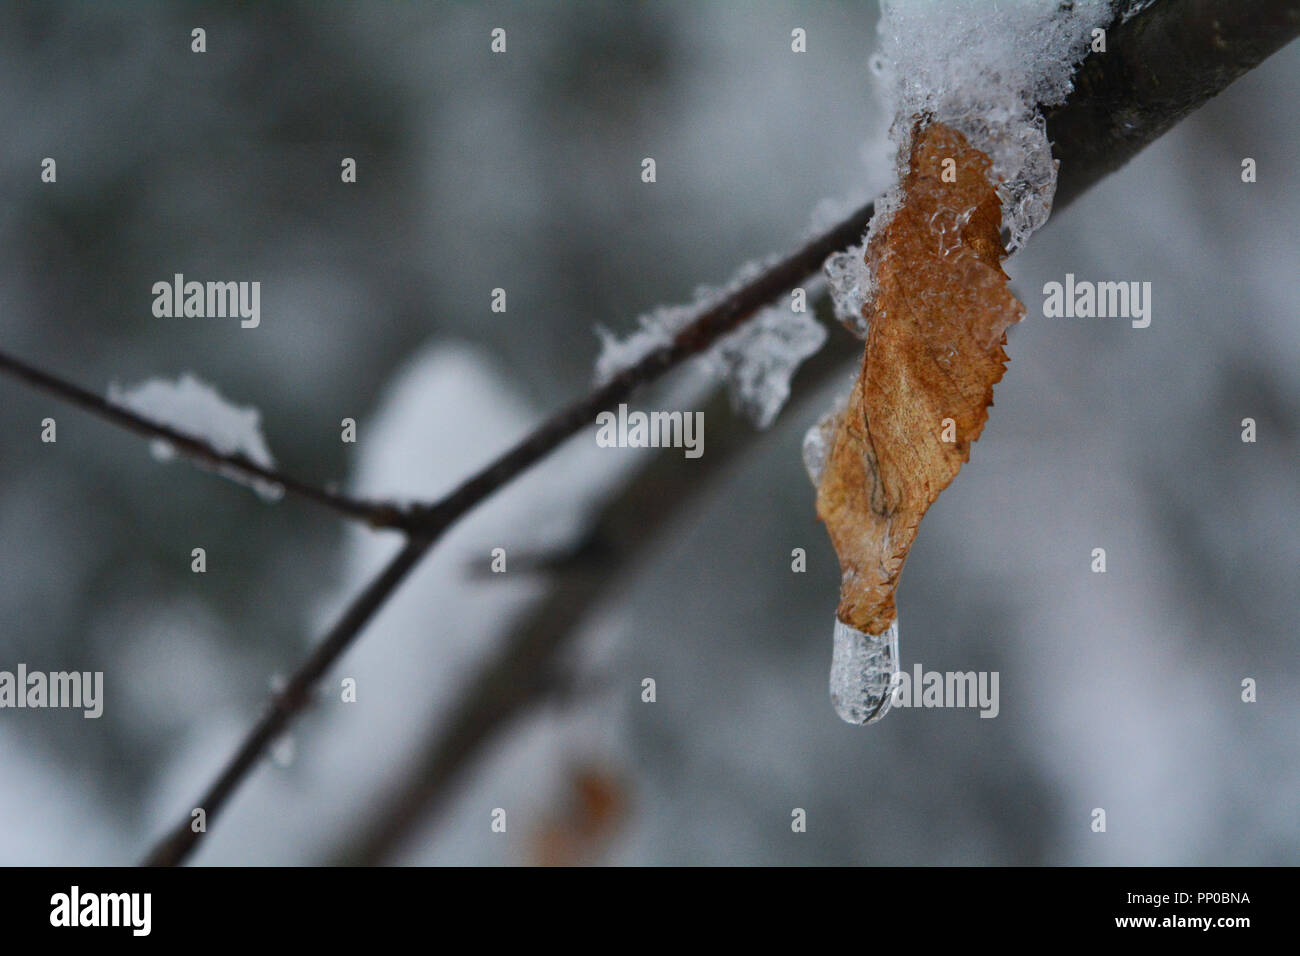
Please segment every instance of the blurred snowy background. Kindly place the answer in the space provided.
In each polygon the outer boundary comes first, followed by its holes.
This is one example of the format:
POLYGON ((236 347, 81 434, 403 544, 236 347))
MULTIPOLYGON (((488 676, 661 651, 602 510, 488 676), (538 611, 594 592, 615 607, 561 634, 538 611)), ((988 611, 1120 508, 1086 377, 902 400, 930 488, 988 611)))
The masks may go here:
MULTIPOLYGON (((592 860, 620 863, 1091 864, 1300 863, 1300 668, 1295 651, 1300 547, 1300 329, 1296 325, 1300 47, 1271 59, 1052 222, 1006 267, 1031 314, 1010 336, 1011 365, 971 462, 927 517, 900 587, 902 666, 1001 672, 1000 716, 982 721, 974 710, 899 710, 866 730, 839 722, 825 690, 839 574, 800 461, 800 438, 850 376, 856 347, 837 326, 819 362, 843 355, 843 370, 795 379, 794 397, 768 432, 711 411, 701 461, 653 459, 581 438, 453 531, 330 676, 327 694, 239 793, 195 856, 197 863, 308 863, 353 858, 395 791, 418 785, 418 755, 479 666, 564 579, 516 565, 504 577, 484 574, 492 547, 517 556, 579 542, 586 517, 631 481, 665 473, 664 493, 628 516, 646 542, 606 580, 561 660, 572 681, 502 731, 429 814, 419 801, 382 859, 424 863, 592 860), (1065 276, 1153 282, 1153 324, 1139 331, 1122 320, 1044 320, 1040 288, 1065 276), (357 678, 358 703, 339 702, 339 680, 357 678), (1107 548, 1108 574, 1089 572, 1092 548, 1107 548), (1258 680, 1259 703, 1239 702, 1244 677, 1258 680), (1244 156, 1258 160, 1259 182, 1240 183, 1244 156), (1259 442, 1241 443, 1241 418, 1258 421, 1259 442), (808 549, 808 573, 790 572, 794 547, 808 549), (1092 808, 1106 808, 1108 833, 1090 832, 1092 808), (793 807, 807 809, 807 833, 790 832, 793 807), (505 836, 488 829, 496 807, 509 813, 505 836), (642 678, 657 681, 657 703, 641 702, 642 678), (684 476, 698 494, 676 507, 684 476), (710 466, 710 447, 739 450, 710 466)), ((4 5, 0 10, 0 226, 2 347, 94 389, 192 370, 236 403, 259 406, 268 443, 286 471, 367 494, 435 497, 590 383, 600 324, 630 330, 636 315, 728 278, 739 264, 799 242, 820 202, 876 193, 890 162, 868 60, 877 44, 873 4, 574 4, 4 5), (262 281, 262 324, 153 318, 150 285, 173 275, 262 281), (339 442, 339 419, 359 420, 359 444, 339 442), (488 53, 489 30, 507 28, 508 54, 488 53), (358 159, 359 183, 339 183, 341 157, 358 159), (42 157, 58 159, 58 185, 38 181, 42 157), (509 313, 490 312, 492 288, 508 289, 509 313), (192 27, 207 29, 208 53, 189 52, 192 27), (792 28, 807 29, 808 54, 790 53, 792 28), (643 156, 657 159, 658 183, 639 181, 643 156)), ((0 381, 0 668, 104 670, 106 712, 0 711, 0 863, 130 863, 189 808, 263 703, 397 542, 290 498, 276 505, 185 464, 157 465, 143 442, 8 381, 0 381), (58 444, 37 440, 42 417, 58 418, 58 444), (208 549, 208 573, 189 572, 195 546, 208 549)), ((699 369, 681 372, 633 407, 702 407, 699 369)))

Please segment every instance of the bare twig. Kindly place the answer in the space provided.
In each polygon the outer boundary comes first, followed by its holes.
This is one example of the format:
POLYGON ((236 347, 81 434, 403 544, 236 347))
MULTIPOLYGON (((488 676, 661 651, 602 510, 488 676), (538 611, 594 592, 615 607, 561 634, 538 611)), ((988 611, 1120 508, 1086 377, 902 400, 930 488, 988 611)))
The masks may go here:
MULTIPOLYGON (((263 750, 282 733, 295 715, 308 704, 318 680, 349 645, 433 543, 428 538, 411 538, 382 571, 350 605, 319 646, 299 668, 284 689, 273 697, 267 709, 197 805, 203 809, 209 822, 224 807, 234 790, 256 763, 263 750)), ((145 861, 145 865, 175 865, 186 857, 200 836, 185 819, 156 845, 145 861)))
MULTIPOLYGON (((509 639, 483 662, 450 707, 440 713, 424 748, 407 763, 399 780, 388 792, 373 799, 369 823, 336 854, 332 862, 349 865, 376 865, 389 860, 416 826, 427 821, 442 808, 465 773, 493 739, 555 686, 557 661, 590 614, 600 607, 614 584, 633 568, 639 556, 670 529, 674 520, 752 443, 752 431, 730 414, 728 397, 720 393, 703 409, 706 421, 726 421, 730 427, 713 429, 709 453, 688 470, 674 457, 657 456, 598 512, 581 548, 549 574, 547 592, 518 614, 509 639)), ((858 341, 839 335, 798 369, 800 392, 815 391, 861 354, 858 341)), ((824 319, 830 320, 830 308, 823 308, 824 319)))
POLYGON ((594 422, 598 412, 613 409, 643 385, 653 381, 684 360, 707 349, 721 337, 734 330, 763 307, 817 271, 831 254, 859 241, 870 220, 875 205, 868 203, 843 221, 708 308, 677 334, 672 344, 655 350, 580 400, 555 414, 519 443, 433 505, 414 508, 412 516, 416 528, 438 535, 488 496, 548 455, 568 438, 594 422))
POLYGON ((244 455, 223 453, 202 439, 148 419, 97 394, 0 351, 0 372, 81 408, 111 423, 145 437, 166 442, 186 457, 210 467, 231 470, 246 478, 256 478, 282 486, 288 491, 347 516, 380 528, 401 528, 410 523, 405 511, 394 504, 359 500, 333 491, 318 487, 277 470, 256 464, 244 455))
POLYGON ((1074 75, 1074 90, 1066 103, 1046 113, 1048 134, 1062 163, 1056 198, 1057 207, 1068 203, 1100 179, 1117 170, 1174 125, 1300 34, 1300 0, 1163 0, 1108 31, 1107 52, 1090 56, 1074 75))
MULTIPOLYGON (((528 437, 435 504, 411 510, 411 521, 403 526, 412 534, 409 543, 388 568, 357 598, 317 650, 295 674, 287 689, 275 698, 265 716, 255 725, 201 802, 209 827, 239 781, 252 769, 259 754, 308 702, 315 682, 350 645, 376 608, 382 604, 414 565, 442 534, 486 497, 522 473, 581 429, 593 423, 598 412, 616 406, 641 386, 655 380, 683 360, 701 352, 818 269, 830 254, 859 240, 871 217, 870 203, 844 221, 706 309, 667 346, 658 349, 581 400, 556 414, 528 437)), ((147 865, 173 865, 183 862, 201 837, 185 818, 149 853, 147 865)))

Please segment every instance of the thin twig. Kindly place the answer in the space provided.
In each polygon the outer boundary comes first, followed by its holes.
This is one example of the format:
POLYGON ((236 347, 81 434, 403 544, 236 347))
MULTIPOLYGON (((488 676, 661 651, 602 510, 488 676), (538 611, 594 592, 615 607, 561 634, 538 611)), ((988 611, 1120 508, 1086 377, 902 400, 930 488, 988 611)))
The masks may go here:
MULTIPOLYGON (((347 647, 425 553, 433 542, 427 538, 412 538, 350 605, 322 642, 295 673, 284 689, 273 697, 264 713, 196 806, 203 808, 208 824, 222 810, 236 788, 256 763, 264 749, 284 732, 290 722, 310 701, 317 682, 347 647)), ((155 846, 143 864, 152 866, 174 865, 184 860, 200 837, 187 817, 155 846)))
MULTIPOLYGON (((385 792, 367 800, 374 810, 329 862, 346 865, 374 865, 388 863, 417 825, 426 825, 447 803, 457 785, 492 741, 549 693, 557 682, 556 664, 585 621, 609 598, 611 590, 633 573, 638 557, 666 535, 680 515, 701 497, 752 442, 753 431, 730 414, 726 394, 718 394, 703 410, 706 421, 723 421, 726 426, 713 428, 709 452, 690 470, 666 455, 654 458, 598 511, 580 549, 549 573, 547 591, 516 615, 507 640, 481 663, 448 707, 440 711, 421 750, 405 762, 400 779, 385 792)), ((861 344, 847 335, 837 336, 797 370, 799 392, 810 394, 846 370, 861 353, 861 344)), ((817 310, 824 321, 833 321, 827 301, 817 310)))
POLYGON ((706 350, 721 337, 734 330, 763 307, 819 270, 829 255, 858 242, 868 226, 875 204, 869 203, 835 226, 702 312, 675 336, 673 342, 652 352, 580 400, 558 412, 512 448, 433 505, 413 508, 413 524, 422 531, 439 534, 487 497, 532 466, 581 429, 593 424, 600 411, 612 410, 641 386, 654 381, 683 360, 706 350))
MULTIPOLYGON (((671 345, 658 349, 587 396, 552 417, 529 436, 435 504, 413 509, 406 527, 412 536, 406 547, 373 583, 359 596, 254 727, 199 804, 210 826, 238 784, 251 769, 264 749, 309 701, 316 682, 351 644, 374 612, 443 533, 485 498, 542 459, 579 430, 594 423, 598 412, 614 407, 643 385, 655 380, 683 360, 701 352, 818 269, 830 254, 859 240, 869 221, 873 206, 869 204, 705 310, 675 337, 671 345)), ((175 865, 183 862, 203 835, 194 831, 187 816, 148 854, 146 865, 175 865)))
POLYGON ((275 469, 258 465, 242 454, 223 453, 201 438, 153 421, 88 390, 0 351, 0 372, 85 410, 111 423, 145 437, 166 442, 186 457, 215 469, 229 469, 246 478, 255 478, 281 486, 289 492, 327 507, 350 518, 358 519, 378 528, 401 528, 411 523, 408 514, 395 504, 364 501, 316 486, 275 469))

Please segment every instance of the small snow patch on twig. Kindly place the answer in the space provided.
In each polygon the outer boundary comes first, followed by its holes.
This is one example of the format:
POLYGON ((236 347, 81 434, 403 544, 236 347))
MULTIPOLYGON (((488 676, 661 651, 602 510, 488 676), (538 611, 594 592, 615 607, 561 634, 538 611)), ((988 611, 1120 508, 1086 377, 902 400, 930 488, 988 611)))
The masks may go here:
MULTIPOLYGON (((771 425, 790 393, 790 379, 801 363, 819 349, 827 336, 824 328, 811 313, 792 311, 787 300, 764 308, 751 320, 725 336, 700 357, 704 367, 727 384, 734 409, 760 429, 771 425)), ((690 304, 658 307, 638 318, 638 328, 624 338, 598 326, 603 348, 596 365, 596 382, 601 385, 636 364, 657 349, 670 346, 677 334, 781 260, 773 256, 744 264, 722 288, 701 286, 690 304)), ((817 285, 815 278, 805 285, 817 285)))
MULTIPOLYGON (((222 456, 240 456, 265 469, 275 468, 275 462, 261 430, 261 412, 252 406, 240 407, 223 398, 214 386, 207 384, 190 373, 184 373, 174 383, 161 378, 152 378, 134 386, 126 387, 110 384, 107 397, 110 403, 131 411, 148 420, 204 442, 222 456)), ((232 480, 250 487, 266 500, 277 500, 284 495, 282 485, 249 475, 233 465, 223 464, 213 467, 200 462, 202 466, 232 480)), ((151 444, 152 455, 159 461, 169 461, 175 457, 176 450, 171 443, 160 439, 151 444)))

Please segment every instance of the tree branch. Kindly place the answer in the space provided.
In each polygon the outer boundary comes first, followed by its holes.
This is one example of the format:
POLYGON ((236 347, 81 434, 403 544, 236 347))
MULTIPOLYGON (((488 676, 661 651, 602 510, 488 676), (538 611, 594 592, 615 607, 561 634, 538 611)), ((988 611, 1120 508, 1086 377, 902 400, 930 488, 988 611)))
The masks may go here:
MULTIPOLYGON (((703 410, 706 421, 725 421, 729 427, 712 429, 708 454, 687 470, 671 456, 656 457, 601 508, 584 540, 596 559, 584 563, 581 548, 576 560, 550 573, 547 592, 518 614, 508 640, 485 661, 448 709, 440 714, 423 749, 406 764, 401 780, 371 802, 376 809, 366 827, 335 855, 333 862, 340 865, 377 865, 390 859, 413 829, 443 807, 466 772, 493 738, 545 697, 555 683, 555 665, 590 614, 602 605, 616 581, 633 568, 639 555, 667 532, 675 519, 719 478, 752 441, 752 431, 732 413, 726 393, 719 393, 703 410)), ((797 373, 801 391, 816 391, 862 352, 860 343, 848 336, 838 336, 801 366, 797 373)), ((822 299, 821 318, 833 322, 827 299, 822 299)))
MULTIPOLYGON (((673 339, 673 343, 653 352, 581 400, 560 411, 523 440, 434 505, 415 507, 400 525, 412 535, 407 546, 384 572, 357 598, 317 650, 295 674, 287 689, 275 698, 265 716, 253 728, 200 803, 210 826, 240 780, 252 769, 259 754, 308 702, 315 682, 351 644, 375 609, 384 602, 418 560, 451 526, 485 498, 540 460, 578 431, 593 423, 598 412, 615 407, 641 386, 655 380, 688 357, 699 353, 811 274, 817 272, 828 255, 859 240, 869 221, 873 207, 870 203, 841 223, 706 309, 673 339)), ((148 854, 146 865, 174 865, 183 862, 202 835, 193 831, 187 817, 148 854)))
MULTIPOLYGON (((284 732, 290 722, 310 701, 317 682, 354 639, 433 543, 428 538, 412 538, 346 610, 318 647, 298 669, 284 689, 272 697, 267 709, 196 806, 204 809, 208 823, 224 808, 237 786, 254 766, 265 748, 284 732)), ((143 864, 151 866, 174 865, 184 860, 201 835, 193 830, 188 816, 155 846, 143 864)))
POLYGON ((83 409, 113 424, 147 438, 165 441, 186 457, 211 467, 232 470, 247 478, 256 478, 282 486, 289 492, 329 508, 347 517, 363 521, 376 528, 404 528, 410 523, 409 516, 395 504, 364 501, 318 487, 274 469, 258 465, 242 454, 227 454, 219 451, 206 441, 144 417, 99 395, 0 351, 0 372, 44 392, 83 409))
POLYGON ((675 336, 673 343, 652 352, 580 400, 559 411, 528 436, 438 502, 413 509, 412 520, 417 529, 437 536, 480 502, 545 457, 571 436, 594 423, 599 412, 614 409, 643 385, 654 381, 684 360, 706 350, 719 339, 741 325, 763 307, 817 271, 831 254, 859 241, 870 220, 875 205, 870 202, 841 222, 702 312, 675 336))
POLYGON ((1066 103, 1047 112, 1047 131, 1061 164, 1055 206, 1064 207, 1098 181, 1118 169, 1189 114, 1300 34, 1300 0, 1163 0, 1108 31, 1107 52, 1088 56, 1074 76, 1074 89, 1066 103))

